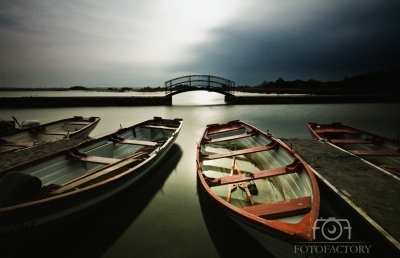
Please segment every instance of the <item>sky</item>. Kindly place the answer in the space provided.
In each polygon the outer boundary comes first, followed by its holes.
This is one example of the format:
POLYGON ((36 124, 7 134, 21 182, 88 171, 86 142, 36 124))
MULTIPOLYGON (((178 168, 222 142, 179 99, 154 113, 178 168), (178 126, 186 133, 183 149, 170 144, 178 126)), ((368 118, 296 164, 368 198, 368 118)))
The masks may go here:
POLYGON ((376 0, 362 1, 340 0, 331 1, 311 0, 150 0, 143 1, 135 0, 70 0, 66 1, 44 0, 1 0, 0 5, 0 87, 70 87, 74 86, 97 87, 163 87, 165 81, 188 75, 211 75, 226 78, 233 81, 238 85, 258 85, 265 81, 275 81, 279 78, 289 81, 314 79, 322 81, 336 81, 359 74, 400 68, 400 0, 376 0))

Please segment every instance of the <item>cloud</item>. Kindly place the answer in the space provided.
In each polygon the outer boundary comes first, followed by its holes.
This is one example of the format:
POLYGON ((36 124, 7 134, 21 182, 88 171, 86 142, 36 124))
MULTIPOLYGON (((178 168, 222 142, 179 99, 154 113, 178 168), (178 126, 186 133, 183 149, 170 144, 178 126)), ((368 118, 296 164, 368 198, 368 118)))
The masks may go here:
POLYGON ((393 1, 381 1, 369 6, 362 3, 357 4, 342 2, 319 5, 296 6, 288 5, 283 9, 258 9, 250 19, 243 19, 237 20, 226 26, 213 30, 215 42, 191 46, 190 51, 197 54, 195 60, 175 66, 172 70, 180 70, 184 73, 192 73, 201 69, 203 73, 216 74, 236 81, 237 85, 249 84, 254 85, 260 84, 264 80, 275 80, 279 77, 289 80, 298 79, 340 80, 347 76, 373 71, 391 69, 399 67, 400 57, 399 43, 400 19, 398 15, 400 5, 393 1))
POLYGON ((400 4, 390 0, 362 2, 340 0, 328 3, 317 0, 299 1, 295 0, 267 1, 254 0, 244 1, 233 0, 171 1, 164 0, 134 1, 77 0, 65 1, 35 1, 7 0, 2 2, 0 10, 0 55, 2 59, 0 66, 0 87, 69 87, 75 85, 82 85, 90 87, 137 87, 161 85, 169 79, 190 74, 209 74, 224 77, 235 81, 237 85, 244 84, 254 85, 266 80, 275 80, 280 77, 287 80, 312 78, 322 80, 341 79, 345 76, 383 69, 391 69, 399 66, 400 20, 397 14, 400 4))

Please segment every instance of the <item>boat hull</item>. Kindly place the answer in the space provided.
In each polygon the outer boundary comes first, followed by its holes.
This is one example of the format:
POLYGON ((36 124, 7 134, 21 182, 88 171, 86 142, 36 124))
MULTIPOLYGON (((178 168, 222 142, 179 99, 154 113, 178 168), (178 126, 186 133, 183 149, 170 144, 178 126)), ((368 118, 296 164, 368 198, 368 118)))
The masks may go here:
POLYGON ((271 253, 277 257, 302 257, 307 254, 295 252, 294 245, 298 243, 312 241, 312 228, 319 214, 319 190, 314 176, 309 168, 297 154, 282 142, 271 135, 239 120, 235 120, 223 125, 208 125, 198 146, 197 159, 197 170, 199 181, 207 195, 241 227, 271 253), (250 193, 244 190, 245 182, 250 186, 252 181, 259 187, 257 191, 250 193), (228 159, 232 159, 232 165, 229 173, 228 159), (236 186, 235 195, 232 194, 231 185, 236 186), (231 172, 237 170, 238 176, 231 172), (241 173, 239 167, 244 168, 241 173))
POLYGON ((309 257, 309 254, 304 253, 300 252, 296 252, 295 245, 301 245, 300 242, 289 241, 280 235, 273 231, 271 231, 262 226, 255 224, 250 221, 244 220, 235 214, 228 210, 225 210, 229 217, 242 228, 252 237, 258 241, 263 247, 275 257, 278 258, 304 257, 309 257))
POLYGON ((0 136, 0 154, 15 150, 34 146, 41 143, 67 138, 72 139, 86 138, 97 126, 100 121, 99 117, 84 118, 80 116, 76 116, 74 117, 60 120, 34 127, 16 130, 11 132, 5 133, 0 136))
POLYGON ((0 249, 3 254, 11 254, 18 251, 22 245, 30 246, 37 240, 52 234, 84 215, 90 212, 117 194, 135 183, 147 174, 151 172, 154 167, 158 165, 168 152, 173 145, 179 134, 181 126, 179 126, 173 134, 162 147, 158 148, 157 152, 152 155, 139 164, 122 173, 92 185, 75 190, 68 191, 64 193, 47 198, 6 208, 0 209, 0 249))
POLYGON ((328 124, 308 123, 307 126, 312 136, 317 139, 325 140, 341 149, 359 157, 384 170, 397 176, 400 176, 400 141, 395 139, 391 139, 350 126, 338 122, 334 122, 336 123, 328 124))

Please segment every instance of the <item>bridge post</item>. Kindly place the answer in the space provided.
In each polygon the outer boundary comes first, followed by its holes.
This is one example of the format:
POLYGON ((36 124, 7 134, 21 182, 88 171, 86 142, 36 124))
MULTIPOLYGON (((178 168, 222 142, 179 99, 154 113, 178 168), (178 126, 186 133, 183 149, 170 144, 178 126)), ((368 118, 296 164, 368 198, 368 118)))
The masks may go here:
POLYGON ((231 96, 225 95, 224 100, 226 103, 231 104, 235 104, 236 102, 236 96, 232 95, 231 96))

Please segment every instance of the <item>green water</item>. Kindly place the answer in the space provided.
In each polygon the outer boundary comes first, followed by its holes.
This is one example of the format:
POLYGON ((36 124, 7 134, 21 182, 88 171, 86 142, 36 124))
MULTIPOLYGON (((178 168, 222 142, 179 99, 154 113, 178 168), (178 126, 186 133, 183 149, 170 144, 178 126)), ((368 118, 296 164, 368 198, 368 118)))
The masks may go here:
POLYGON ((211 93, 193 92, 174 96, 172 106, 142 107, 69 108, 19 109, 0 109, 0 119, 10 119, 12 115, 20 121, 28 119, 37 119, 44 123, 76 115, 85 116, 101 116, 100 123, 90 136, 94 137, 113 132, 121 126, 126 127, 156 116, 167 118, 180 118, 184 120, 183 127, 174 147, 158 169, 157 176, 153 174, 135 186, 118 196, 95 212, 73 224, 48 240, 43 240, 37 247, 24 251, 20 257, 36 256, 45 257, 240 257, 270 257, 258 244, 222 213, 215 211, 213 206, 201 203, 198 192, 195 165, 196 145, 206 125, 214 123, 224 123, 231 120, 240 119, 280 138, 311 138, 306 126, 307 122, 329 123, 338 121, 395 139, 400 132, 400 121, 397 116, 400 104, 341 104, 311 105, 250 105, 246 106, 224 105, 222 95, 211 93))

